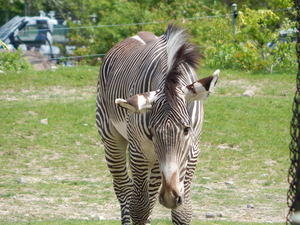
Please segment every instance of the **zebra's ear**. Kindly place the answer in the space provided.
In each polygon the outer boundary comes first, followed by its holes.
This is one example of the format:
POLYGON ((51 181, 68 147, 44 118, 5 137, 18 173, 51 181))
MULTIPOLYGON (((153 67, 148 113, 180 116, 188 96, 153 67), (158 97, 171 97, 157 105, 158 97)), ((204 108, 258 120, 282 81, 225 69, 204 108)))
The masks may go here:
POLYGON ((135 95, 125 100, 126 99, 117 98, 115 101, 116 104, 133 112, 141 113, 146 111, 152 108, 152 104, 157 98, 157 92, 159 91, 150 91, 152 92, 147 92, 140 94, 135 95))
POLYGON ((181 88, 185 97, 188 101, 200 100, 204 100, 208 97, 210 93, 212 93, 215 86, 218 80, 218 79, 220 71, 219 69, 215 71, 212 76, 209 76, 201 79, 191 84, 181 88))

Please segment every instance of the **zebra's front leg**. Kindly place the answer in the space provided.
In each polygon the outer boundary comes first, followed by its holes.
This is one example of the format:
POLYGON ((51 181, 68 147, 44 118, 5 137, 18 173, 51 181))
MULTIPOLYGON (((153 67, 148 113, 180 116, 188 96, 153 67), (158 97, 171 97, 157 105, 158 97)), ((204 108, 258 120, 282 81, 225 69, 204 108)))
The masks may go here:
POLYGON ((199 149, 197 144, 193 151, 189 152, 188 158, 188 162, 185 174, 184 185, 184 201, 182 205, 175 209, 171 212, 173 224, 178 225, 189 225, 192 219, 192 206, 190 197, 190 193, 191 185, 195 171, 196 167, 197 160, 199 153, 199 149))
POLYGON ((130 219, 129 206, 132 188, 132 179, 128 176, 128 172, 126 162, 126 150, 127 142, 120 136, 113 136, 115 137, 107 138, 103 139, 105 150, 105 154, 108 167, 113 177, 113 184, 115 193, 120 204, 121 212, 121 217, 122 225, 130 225, 131 223, 130 219))
POLYGON ((182 205, 175 209, 173 209, 171 214, 172 216, 172 220, 173 224, 178 225, 189 225, 191 221, 192 217, 192 207, 189 193, 187 193, 186 192, 184 201, 182 205))
MULTIPOLYGON (((150 214, 151 214, 154 206, 158 196, 158 191, 160 187, 161 183, 161 175, 158 162, 157 160, 156 162, 152 168, 151 171, 149 186, 149 194, 150 210, 150 214)), ((151 215, 148 218, 147 223, 148 224, 150 224, 151 220, 151 215)))
POLYGON ((130 202, 130 214, 133 224, 134 225, 143 225, 147 224, 151 211, 151 207, 149 195, 149 165, 148 161, 144 159, 144 156, 140 153, 138 153, 129 149, 130 155, 130 162, 132 174, 133 184, 133 189, 130 202))

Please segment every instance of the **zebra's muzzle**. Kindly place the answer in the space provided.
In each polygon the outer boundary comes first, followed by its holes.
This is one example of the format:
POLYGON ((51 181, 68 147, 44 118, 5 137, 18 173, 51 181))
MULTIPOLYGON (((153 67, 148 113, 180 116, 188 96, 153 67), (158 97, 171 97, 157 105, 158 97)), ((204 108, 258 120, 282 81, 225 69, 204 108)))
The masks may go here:
POLYGON ((166 193, 164 194, 160 194, 159 199, 160 204, 166 207, 167 208, 174 209, 181 205, 183 202, 183 197, 181 196, 177 196, 177 194, 173 193, 170 194, 166 193))
POLYGON ((166 180, 166 179, 163 173, 162 174, 162 185, 159 196, 159 200, 160 204, 161 204, 167 208, 174 209, 181 205, 183 202, 183 193, 181 189, 178 181, 178 177, 177 172, 174 172, 170 180, 166 180))

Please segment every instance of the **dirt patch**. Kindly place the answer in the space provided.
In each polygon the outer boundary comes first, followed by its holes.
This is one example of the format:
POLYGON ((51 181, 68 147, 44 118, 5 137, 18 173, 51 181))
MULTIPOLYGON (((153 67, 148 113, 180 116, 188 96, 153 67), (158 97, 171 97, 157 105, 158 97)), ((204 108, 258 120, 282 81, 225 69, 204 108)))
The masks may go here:
POLYGON ((237 79, 239 80, 225 80, 224 82, 220 82, 220 87, 230 87, 234 86, 235 87, 239 87, 243 89, 250 89, 255 91, 260 89, 261 87, 261 85, 259 84, 254 85, 252 84, 247 80, 241 79, 237 79))
POLYGON ((266 222, 271 223, 280 222, 284 222, 287 211, 287 207, 285 207, 286 197, 283 195, 264 194, 264 201, 260 202, 253 201, 257 196, 262 195, 263 190, 261 188, 247 189, 235 186, 235 184, 229 186, 226 182, 224 183, 206 184, 203 193, 203 201, 193 202, 194 214, 194 218, 205 220, 207 214, 214 215, 213 219, 218 219, 231 221, 252 222, 266 222), (209 196, 215 193, 225 192, 225 193, 232 188, 233 193, 227 196, 226 201, 222 196, 219 200, 209 196), (222 218, 217 218, 217 214, 221 214, 222 218))
MULTIPOLYGON (((53 196, 49 193, 16 194, 5 198, 0 198, 0 217, 5 220, 12 221, 44 220, 59 219, 57 218, 68 219, 96 220, 111 219, 119 219, 119 205, 115 197, 104 203, 98 203, 83 201, 81 196, 74 191, 67 193, 63 193, 59 196, 53 196)), ((194 190, 191 196, 195 197, 201 195, 201 200, 193 201, 194 220, 209 220, 206 215, 213 215, 213 220, 218 219, 222 220, 248 222, 284 222, 287 211, 283 204, 285 204, 285 196, 276 196, 270 194, 270 203, 252 203, 250 199, 255 196, 260 194, 261 189, 248 189, 236 187, 234 188, 235 201, 240 202, 237 204, 226 206, 223 199, 219 199, 219 204, 216 204, 217 199, 211 196, 211 194, 221 190, 227 190, 231 188, 227 183, 212 183, 214 182, 199 186, 204 190, 200 193, 194 190)), ((157 203, 152 214, 152 218, 159 219, 166 219, 170 218, 170 211, 157 203)), ((27 177, 25 181, 29 183, 46 182, 34 177, 27 177)), ((73 178, 77 179, 71 175, 66 177, 52 177, 52 181, 58 179, 63 180, 73 178)), ((101 191, 109 191, 113 194, 112 187, 101 191)), ((94 195, 90 195, 91 198, 101 198, 101 196, 94 195)), ((93 182, 98 180, 88 179, 85 181, 93 182)))
POLYGON ((240 96, 244 94, 242 93, 248 92, 255 93, 253 94, 260 93, 263 86, 260 84, 253 84, 247 80, 241 79, 237 79, 239 80, 223 80, 222 82, 218 83, 216 90, 216 95, 235 96, 240 96))
POLYGON ((92 86, 88 86, 81 88, 74 88, 68 89, 64 87, 58 86, 51 86, 53 87, 48 87, 42 90, 30 89, 23 89, 20 91, 18 91, 11 89, 4 90, 0 91, 0 100, 7 101, 14 101, 35 100, 46 100, 56 98, 62 98, 67 99, 65 98, 80 99, 84 99, 91 96, 94 96, 96 92, 96 87, 92 86))
POLYGON ((221 144, 217 146, 218 149, 223 150, 240 150, 240 146, 236 145, 231 145, 224 143, 226 144, 221 144))
POLYGON ((10 198, 5 201, 0 201, 0 218, 12 221, 25 221, 34 219, 41 220, 45 220, 61 218, 70 219, 94 219, 97 217, 104 219, 115 219, 118 217, 118 213, 115 209, 119 206, 116 204, 109 204, 101 205, 92 203, 73 201, 74 199, 71 197, 58 198, 37 196, 35 195, 21 195, 16 195, 10 198))

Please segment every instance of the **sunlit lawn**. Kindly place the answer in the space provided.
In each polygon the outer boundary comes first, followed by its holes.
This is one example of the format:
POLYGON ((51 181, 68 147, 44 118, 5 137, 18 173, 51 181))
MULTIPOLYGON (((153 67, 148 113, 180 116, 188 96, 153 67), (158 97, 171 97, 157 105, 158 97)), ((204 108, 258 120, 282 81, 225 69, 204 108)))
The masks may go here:
MULTIPOLYGON (((103 216, 104 219, 116 219, 119 215, 117 202, 112 189, 111 179, 106 167, 101 143, 95 125, 95 88, 99 68, 87 67, 63 68, 53 71, 0 74, 0 224, 31 224, 35 225, 54 224, 88 224, 121 224, 116 220, 94 220, 94 214, 103 216), (48 124, 40 123, 47 118, 48 124)), ((291 117, 291 105, 294 89, 294 76, 287 74, 253 74, 237 71, 222 71, 221 76, 216 93, 211 95, 205 105, 205 121, 201 138, 201 153, 196 173, 192 196, 195 214, 194 224, 218 225, 255 224, 260 223, 223 222, 230 221, 270 221, 273 217, 282 222, 286 213, 287 170, 289 166, 288 152, 289 134, 289 124, 291 117), (224 216, 221 221, 207 221, 204 214, 208 212, 222 212, 224 216), (248 88, 255 90, 255 97, 245 97, 241 94, 248 88), (247 204, 253 204, 255 209, 247 209, 247 204)), ((208 75, 212 70, 202 69, 199 76, 208 75)), ((155 220, 152 224, 172 224, 166 221, 155 220)), ((166 218, 164 211, 156 218, 166 218)))

